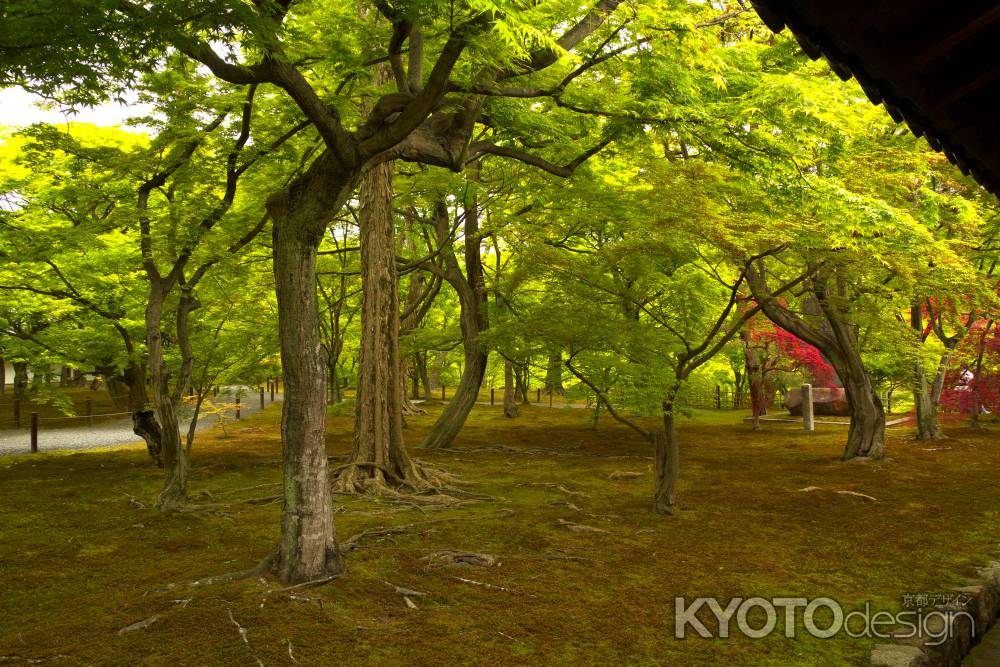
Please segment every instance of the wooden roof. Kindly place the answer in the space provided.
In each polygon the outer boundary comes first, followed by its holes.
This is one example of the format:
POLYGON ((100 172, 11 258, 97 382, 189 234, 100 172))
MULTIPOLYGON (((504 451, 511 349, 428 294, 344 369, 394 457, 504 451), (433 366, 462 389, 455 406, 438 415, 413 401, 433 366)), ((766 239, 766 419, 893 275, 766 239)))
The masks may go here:
POLYGON ((990 0, 751 0, 754 8, 771 30, 778 32, 787 26, 810 58, 826 57, 835 73, 844 80, 854 77, 874 104, 881 103, 896 122, 905 122, 916 135, 925 137, 931 146, 993 193, 1000 196, 1000 1, 990 0))

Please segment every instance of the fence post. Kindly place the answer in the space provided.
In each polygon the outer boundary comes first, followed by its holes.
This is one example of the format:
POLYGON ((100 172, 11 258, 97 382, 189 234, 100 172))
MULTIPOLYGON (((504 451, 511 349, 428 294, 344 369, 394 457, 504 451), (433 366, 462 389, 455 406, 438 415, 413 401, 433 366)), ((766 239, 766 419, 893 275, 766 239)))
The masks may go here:
POLYGON ((721 386, 716 384, 715 391, 715 409, 721 409, 721 401, 722 403, 721 394, 722 396, 721 390, 721 386))
POLYGON ((490 391, 490 404, 492 407, 495 403, 495 388, 491 386, 490 391))
POLYGON ((20 399, 14 399, 13 402, 14 419, 15 427, 19 429, 21 426, 21 406, 20 399))
POLYGON ((541 389, 537 387, 536 392, 536 403, 540 403, 541 401, 541 389))
POLYGON ((235 417, 236 421, 241 419, 241 412, 240 403, 241 405, 240 397, 237 395, 235 399, 235 407, 236 405, 235 417))
POLYGON ((803 423, 805 431, 814 431, 814 414, 812 396, 812 384, 803 384, 801 390, 801 396, 803 412, 803 423))
POLYGON ((270 401, 273 403, 275 399, 275 384, 273 381, 269 381, 270 395, 270 401))
POLYGON ((93 427, 93 404, 92 399, 88 397, 86 400, 86 414, 88 422, 88 427, 93 427))
POLYGON ((38 412, 31 412, 31 453, 38 453, 38 412))
POLYGON ((261 386, 259 391, 260 397, 260 408, 262 411, 265 407, 265 391, 263 386, 261 386))
POLYGON ((441 400, 444 401, 446 400, 446 388, 444 384, 442 384, 441 387, 441 400))

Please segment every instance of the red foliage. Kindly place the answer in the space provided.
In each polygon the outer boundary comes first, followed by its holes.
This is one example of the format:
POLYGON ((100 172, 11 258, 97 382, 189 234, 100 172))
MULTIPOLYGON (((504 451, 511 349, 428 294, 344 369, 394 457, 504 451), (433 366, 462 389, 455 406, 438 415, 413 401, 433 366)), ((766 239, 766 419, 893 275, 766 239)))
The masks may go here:
POLYGON ((792 367, 796 370, 805 370, 811 377, 814 385, 818 387, 837 387, 837 378, 835 370, 823 357, 818 349, 798 338, 788 331, 777 327, 770 326, 753 331, 752 337, 766 348, 773 348, 780 355, 792 362, 792 367))
POLYGON ((962 342, 955 354, 956 367, 946 375, 945 386, 941 398, 941 404, 948 409, 965 413, 971 413, 981 408, 994 412, 1000 411, 1000 324, 981 321, 976 324, 962 342))

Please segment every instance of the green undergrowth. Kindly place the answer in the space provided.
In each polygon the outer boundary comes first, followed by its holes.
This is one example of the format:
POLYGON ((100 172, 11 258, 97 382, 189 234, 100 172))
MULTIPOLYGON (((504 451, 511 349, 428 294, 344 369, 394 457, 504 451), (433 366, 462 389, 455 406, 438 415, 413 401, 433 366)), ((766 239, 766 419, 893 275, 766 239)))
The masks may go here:
MULTIPOLYGON (((778 631, 765 640, 674 638, 674 597, 833 597, 849 608, 870 601, 881 608, 900 609, 903 594, 946 592, 995 555, 1000 528, 999 439, 994 431, 953 430, 943 445, 917 445, 908 429, 889 430, 888 460, 879 464, 838 462, 845 430, 832 427, 809 434, 794 425, 768 424, 759 433, 748 430, 741 412, 696 411, 683 422, 678 512, 670 518, 651 514, 652 465, 648 443, 603 416, 595 431, 588 410, 525 407, 517 420, 504 419, 500 408, 478 407, 451 452, 412 450, 414 456, 463 480, 461 502, 445 508, 385 499, 336 498, 336 524, 341 540, 375 528, 413 524, 405 533, 363 540, 349 555, 346 575, 321 587, 267 593, 282 586, 271 579, 253 579, 206 587, 165 586, 250 567, 275 549, 278 537, 280 462, 279 404, 231 427, 228 439, 214 429, 198 436, 190 486, 196 511, 163 516, 152 508, 161 480, 142 448, 0 457, 0 656, 50 660, 59 665, 270 665, 293 664, 497 665, 520 664, 823 665, 862 664, 872 643, 839 635, 831 639, 786 638, 778 631), (501 561, 494 567, 429 567, 426 555, 444 549, 490 553, 501 561), (413 610, 395 587, 416 591, 413 610), (120 629, 151 618, 149 625, 122 633, 120 629), (571 530, 563 521, 599 530, 571 530), (837 494, 841 489, 876 498, 837 494)), ((339 414, 327 425, 330 456, 349 452, 351 417, 339 414)), ((417 443, 441 408, 431 401, 427 415, 408 418, 407 441, 417 443)))

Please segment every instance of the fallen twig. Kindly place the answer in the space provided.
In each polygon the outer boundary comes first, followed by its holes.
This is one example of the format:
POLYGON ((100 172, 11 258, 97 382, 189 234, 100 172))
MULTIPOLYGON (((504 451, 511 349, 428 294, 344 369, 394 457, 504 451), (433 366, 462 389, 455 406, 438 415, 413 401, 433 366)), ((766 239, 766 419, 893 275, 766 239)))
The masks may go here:
POLYGON ((577 532, 606 533, 610 533, 607 530, 587 525, 574 523, 560 518, 558 520, 558 524, 572 531, 577 532))
POLYGON ((160 614, 154 614, 154 615, 126 626, 118 630, 118 635, 122 635, 130 632, 148 627, 160 620, 160 614))
MULTIPOLYGON (((858 497, 872 501, 877 502, 877 498, 867 494, 848 490, 831 490, 831 492, 842 495, 848 495, 858 497)), ((810 486, 797 490, 797 492, 810 492, 827 490, 820 487, 814 486, 810 486)))
POLYGON ((474 580, 463 578, 464 577, 453 576, 453 578, 461 582, 486 588, 491 589, 500 590, 510 592, 510 590, 504 587, 474 580))

